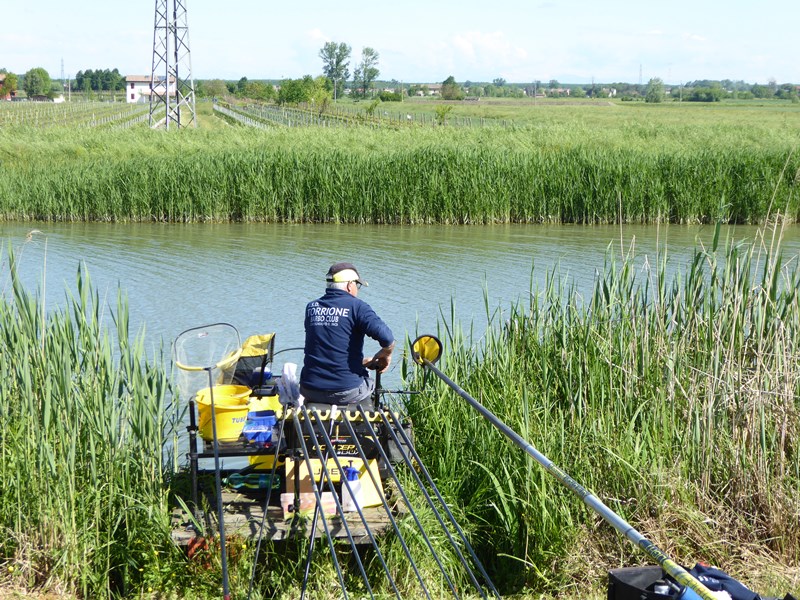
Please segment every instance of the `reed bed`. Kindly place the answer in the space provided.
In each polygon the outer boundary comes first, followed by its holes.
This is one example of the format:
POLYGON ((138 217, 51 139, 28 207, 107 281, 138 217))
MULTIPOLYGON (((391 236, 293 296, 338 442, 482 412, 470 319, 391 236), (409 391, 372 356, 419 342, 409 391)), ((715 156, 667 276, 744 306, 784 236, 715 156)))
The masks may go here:
POLYGON ((28 292, 16 279, 15 254, 10 252, 10 268, 2 270, 3 293, 0 297, 0 488, 0 582, 9 579, 24 587, 76 592, 82 598, 100 598, 129 593, 131 589, 158 578, 159 568, 176 552, 170 543, 170 522, 161 459, 169 433, 168 376, 159 359, 147 362, 142 338, 129 336, 127 304, 121 297, 113 314, 108 314, 84 270, 78 273, 76 293, 68 295, 65 309, 46 312, 41 295, 28 292))
MULTIPOLYGON (((692 261, 672 280, 666 279, 665 257, 652 264, 631 254, 610 257, 590 297, 583 299, 553 272, 545 289, 532 290, 531 301, 513 306, 508 314, 495 313, 487 332, 463 334, 454 313, 441 319, 441 334, 446 350, 443 369, 455 381, 655 543, 689 567, 698 559, 722 566, 746 582, 756 582, 760 570, 788 573, 800 554, 800 453, 796 442, 800 433, 800 315, 798 258, 784 266, 777 236, 746 245, 718 244, 697 250, 692 261)), ((581 589, 603 579, 605 569, 647 561, 645 557, 441 383, 434 391, 408 399, 418 447, 438 480, 476 528, 473 538, 504 589, 581 589)), ((800 586, 795 567, 792 587, 800 586)), ((421 386, 419 371, 412 385, 421 386)))
POLYGON ((794 128, 764 131, 756 122, 736 125, 711 121, 703 128, 649 122, 635 112, 612 127, 595 125, 586 113, 568 122, 552 119, 518 128, 484 130, 403 128, 396 130, 349 129, 247 130, 231 127, 214 131, 190 130, 167 132, 138 129, 123 132, 54 130, 1 132, 0 218, 8 220, 205 222, 209 221, 374 223, 387 224, 451 223, 456 224, 513 223, 705 222, 760 223, 767 217, 770 200, 795 222, 798 218, 797 186, 800 158, 793 150, 800 138, 794 128))

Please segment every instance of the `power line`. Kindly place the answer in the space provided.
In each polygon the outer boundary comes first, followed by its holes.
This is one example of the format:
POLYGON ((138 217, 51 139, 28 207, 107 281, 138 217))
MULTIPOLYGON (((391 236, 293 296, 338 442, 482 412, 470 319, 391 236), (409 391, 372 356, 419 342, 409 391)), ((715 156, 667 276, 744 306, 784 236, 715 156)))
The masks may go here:
POLYGON ((168 130, 171 123, 178 127, 189 126, 196 127, 195 93, 191 70, 191 57, 189 41, 188 18, 185 0, 155 0, 155 7, 153 53, 150 89, 150 110, 149 121, 152 128, 162 125, 168 130), (162 106, 165 117, 160 118, 162 106), (170 2, 172 7, 170 20, 170 2))

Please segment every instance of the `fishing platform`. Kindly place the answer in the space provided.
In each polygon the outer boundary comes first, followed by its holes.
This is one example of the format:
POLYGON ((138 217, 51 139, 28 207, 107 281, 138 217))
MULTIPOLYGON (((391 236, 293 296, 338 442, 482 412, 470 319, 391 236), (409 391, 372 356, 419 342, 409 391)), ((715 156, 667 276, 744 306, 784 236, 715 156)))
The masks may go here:
MULTIPOLYGON (((422 559, 403 538, 410 533, 425 542, 425 550, 432 555, 442 575, 441 585, 458 598, 458 580, 467 580, 484 599, 484 586, 500 597, 414 447, 412 421, 398 408, 405 405, 397 396, 420 392, 384 390, 380 384, 380 374, 376 372, 372 408, 349 404, 344 411, 335 406, 303 403, 294 363, 285 363, 279 376, 273 376, 274 334, 253 335, 240 346, 237 330, 229 324, 220 323, 187 330, 178 336, 173 346, 181 399, 188 400, 188 468, 179 473, 188 483, 173 481, 176 505, 173 511, 173 541, 192 555, 192 548, 203 548, 207 537, 219 535, 223 596, 229 593, 226 536, 279 542, 309 538, 301 598, 307 589, 312 554, 317 537, 327 544, 343 595, 347 586, 334 543, 348 544, 366 590, 372 595, 370 580, 360 556, 360 548, 371 548, 392 588, 399 594, 392 569, 387 564, 378 541, 385 536, 395 536, 415 577, 421 595, 433 597, 416 562, 422 559), (419 516, 433 514, 438 524, 436 534, 429 531, 419 516), (444 542, 457 561, 442 560, 436 547, 444 542), (222 460, 247 464, 239 469, 222 468, 222 460), (213 460, 213 469, 200 467, 213 460)), ((440 345, 421 342, 414 347, 440 349, 440 345)), ((258 564, 258 543, 253 568, 258 564)))
MULTIPOLYGON (((307 409, 305 414, 299 409, 287 409, 282 442, 277 444, 283 409, 276 394, 267 397, 255 396, 249 399, 249 408, 260 409, 270 405, 274 409, 276 424, 268 423, 276 440, 265 443, 254 443, 242 433, 238 439, 218 442, 219 457, 225 461, 247 459, 248 465, 238 469, 221 470, 224 529, 227 534, 249 539, 263 538, 278 541, 309 536, 313 530, 318 538, 325 535, 326 527, 320 522, 313 528, 311 521, 316 503, 314 483, 318 489, 329 535, 335 538, 348 537, 344 519, 356 544, 370 544, 370 532, 378 537, 392 526, 386 508, 399 517, 406 512, 402 496, 390 475, 388 465, 395 467, 403 460, 403 448, 407 449, 411 434, 411 422, 396 412, 391 413, 386 409, 358 412, 307 409), (354 510, 344 513, 338 510, 332 495, 343 498, 341 474, 345 467, 357 470, 360 506, 366 524, 354 510), (325 470, 321 461, 328 454, 325 470), (278 459, 273 473, 276 454, 278 459)), ((213 469, 199 468, 200 460, 214 459, 213 440, 201 439, 203 444, 193 458, 190 450, 188 475, 191 503, 197 507, 192 511, 188 501, 174 508, 172 515, 172 539, 178 546, 186 546, 201 532, 217 532, 218 507, 213 469)), ((265 410, 251 410, 257 414, 265 410)))

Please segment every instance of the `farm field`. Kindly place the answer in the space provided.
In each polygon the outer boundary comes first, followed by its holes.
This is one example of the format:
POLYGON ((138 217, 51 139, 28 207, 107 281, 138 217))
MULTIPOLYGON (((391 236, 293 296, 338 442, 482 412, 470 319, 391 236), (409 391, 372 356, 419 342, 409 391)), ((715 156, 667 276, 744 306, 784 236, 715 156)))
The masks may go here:
POLYGON ((249 107, 232 106, 236 113, 259 121, 253 128, 213 111, 210 103, 198 102, 198 128, 175 132, 151 131, 143 124, 124 131, 101 128, 20 126, 17 122, 1 129, 4 177, 0 185, 0 216, 14 220, 351 222, 356 223, 521 223, 700 222, 761 223, 771 210, 785 212, 791 222, 798 219, 796 177, 800 164, 796 149, 800 135, 800 108, 790 103, 700 105, 591 102, 568 104, 463 103, 438 122, 433 104, 408 101, 401 108, 416 115, 410 124, 387 103, 376 108, 377 120, 342 127, 320 126, 312 119, 297 126, 264 123, 249 107))

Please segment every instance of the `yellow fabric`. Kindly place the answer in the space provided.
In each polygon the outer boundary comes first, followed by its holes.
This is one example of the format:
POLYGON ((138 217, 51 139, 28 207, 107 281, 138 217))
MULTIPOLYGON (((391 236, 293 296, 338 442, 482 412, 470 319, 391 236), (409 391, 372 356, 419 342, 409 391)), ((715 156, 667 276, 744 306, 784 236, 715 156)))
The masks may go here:
POLYGON ((345 269, 333 275, 332 282, 347 282, 360 280, 357 272, 351 269, 345 269))
POLYGON ((412 349, 415 361, 420 364, 423 364, 422 359, 425 359, 434 364, 438 359, 442 349, 441 342, 436 338, 432 336, 420 336, 414 343, 412 349))
POLYGON ((253 335, 247 338, 242 346, 241 357, 254 357, 267 355, 268 360, 271 361, 273 353, 275 333, 268 333, 266 334, 253 335))

